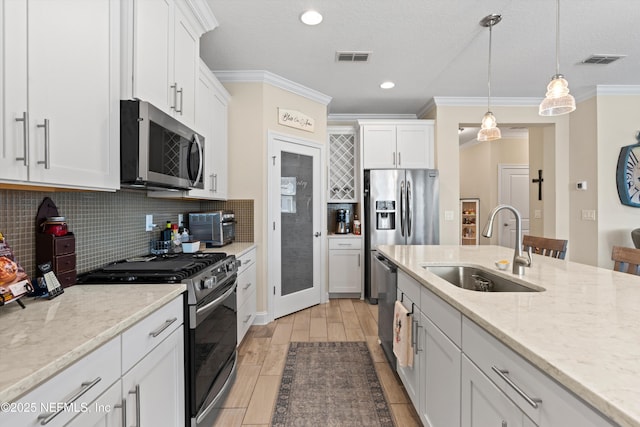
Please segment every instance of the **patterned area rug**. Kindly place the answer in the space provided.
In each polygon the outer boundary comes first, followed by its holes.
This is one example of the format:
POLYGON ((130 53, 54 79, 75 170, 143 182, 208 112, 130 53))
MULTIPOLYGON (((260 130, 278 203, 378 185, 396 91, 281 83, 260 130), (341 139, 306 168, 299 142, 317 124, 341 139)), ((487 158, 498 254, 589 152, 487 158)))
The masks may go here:
POLYGON ((367 346, 365 342, 291 342, 289 349, 271 426, 277 427, 308 426, 351 426, 355 427, 366 426, 394 427, 393 419, 386 401, 367 346))

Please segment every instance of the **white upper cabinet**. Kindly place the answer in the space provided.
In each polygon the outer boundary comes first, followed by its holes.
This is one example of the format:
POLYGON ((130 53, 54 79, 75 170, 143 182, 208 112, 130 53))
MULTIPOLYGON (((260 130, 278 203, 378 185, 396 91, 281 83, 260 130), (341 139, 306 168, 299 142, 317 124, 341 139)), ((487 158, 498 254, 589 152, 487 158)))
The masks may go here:
POLYGON ((389 169, 402 168, 411 169, 434 168, 434 124, 432 120, 375 121, 371 120, 359 120, 363 157, 363 169, 389 169))
POLYGON ((181 192, 161 191, 151 191, 147 193, 149 197, 222 200, 227 200, 227 185, 228 139, 227 130, 229 94, 202 60, 200 60, 196 94, 195 119, 195 130, 205 138, 204 171, 204 188, 181 192))
POLYGON ((210 10, 204 1, 166 0, 127 0, 123 9, 122 19, 125 38, 123 45, 122 90, 122 99, 139 99, 147 101, 191 127, 195 126, 196 114, 196 91, 199 68, 199 38, 204 32, 214 29, 217 24, 210 10))
POLYGON ((2 98, 3 106, 2 150, 0 156, 0 181, 14 183, 61 187, 112 190, 119 188, 119 81, 120 49, 119 28, 120 2, 116 0, 69 0, 63 4, 46 0, 3 0, 2 22, 5 40, 1 51, 3 62, 2 98), (71 21, 74 25, 60 25, 71 21))

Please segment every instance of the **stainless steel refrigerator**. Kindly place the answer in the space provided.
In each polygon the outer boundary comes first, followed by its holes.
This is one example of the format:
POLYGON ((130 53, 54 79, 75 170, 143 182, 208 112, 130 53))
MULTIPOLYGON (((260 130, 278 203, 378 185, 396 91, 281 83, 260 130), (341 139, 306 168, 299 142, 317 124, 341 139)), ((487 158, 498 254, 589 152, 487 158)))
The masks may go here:
POLYGON ((434 169, 394 169, 390 170, 365 170, 364 180, 365 210, 365 295, 371 303, 377 303, 379 292, 375 282, 371 280, 371 269, 376 253, 376 245, 422 245, 439 244, 439 194, 438 171, 434 169))

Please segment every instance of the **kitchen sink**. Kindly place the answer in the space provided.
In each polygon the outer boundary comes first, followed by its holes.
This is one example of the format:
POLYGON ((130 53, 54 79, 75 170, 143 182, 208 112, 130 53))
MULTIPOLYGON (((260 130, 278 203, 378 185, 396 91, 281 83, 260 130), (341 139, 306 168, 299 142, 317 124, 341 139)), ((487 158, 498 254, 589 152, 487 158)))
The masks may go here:
POLYGON ((501 276, 499 276, 485 269, 469 266, 422 266, 428 271, 434 274, 452 284, 463 289, 485 292, 537 292, 544 291, 544 288, 533 285, 526 286, 501 276))

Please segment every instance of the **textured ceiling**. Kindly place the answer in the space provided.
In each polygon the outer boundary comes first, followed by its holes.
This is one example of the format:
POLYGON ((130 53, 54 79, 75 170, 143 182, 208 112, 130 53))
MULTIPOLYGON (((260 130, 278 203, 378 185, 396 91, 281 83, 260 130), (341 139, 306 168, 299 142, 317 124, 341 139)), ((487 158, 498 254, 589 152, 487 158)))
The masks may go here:
MULTIPOLYGON (((493 28, 492 97, 543 97, 547 83, 555 71, 555 0, 261 0, 207 0, 220 26, 202 37, 201 55, 212 70, 266 70, 332 97, 329 114, 416 114, 434 97, 487 97, 487 80, 489 31, 478 24, 481 19, 491 13, 501 14, 504 20, 493 28), (338 63, 335 59, 336 51, 372 51, 369 63, 338 63), (324 21, 313 28, 300 23, 299 16, 306 9, 316 9, 324 15, 324 21), (378 84, 390 79, 396 83, 395 89, 381 90, 378 84)), ((596 85, 640 85, 640 0, 561 0, 560 72, 566 76, 572 93, 578 98, 593 92, 596 85), (588 65, 579 63, 592 54, 619 54, 627 57, 609 65, 588 65)))

